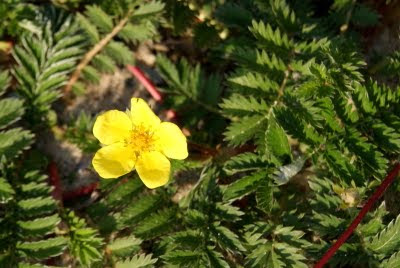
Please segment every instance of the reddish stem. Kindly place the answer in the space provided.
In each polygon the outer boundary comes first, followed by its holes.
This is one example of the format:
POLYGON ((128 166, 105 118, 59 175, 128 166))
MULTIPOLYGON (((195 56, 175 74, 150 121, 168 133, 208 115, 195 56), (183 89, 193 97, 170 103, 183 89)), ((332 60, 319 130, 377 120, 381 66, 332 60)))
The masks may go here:
POLYGON ((50 182, 50 184, 54 186, 54 189, 52 194, 55 199, 61 201, 69 200, 74 198, 83 196, 87 195, 91 193, 98 187, 98 183, 96 182, 83 186, 77 189, 71 190, 73 191, 64 192, 63 189, 57 166, 55 162, 51 162, 48 167, 49 176, 50 182))
POLYGON ((54 162, 50 162, 49 166, 48 164, 48 169, 50 184, 54 186, 54 189, 52 193, 53 198, 62 202, 62 195, 63 197, 61 181, 59 176, 58 169, 55 163, 54 162))
POLYGON ((366 214, 372 207, 375 202, 379 199, 388 187, 394 180, 400 170, 400 164, 397 164, 373 194, 362 208, 357 216, 346 230, 338 239, 329 249, 319 261, 319 262, 315 264, 314 268, 322 268, 329 260, 342 245, 349 237, 354 231, 366 214))
POLYGON ((161 94, 154 85, 137 66, 128 65, 127 67, 129 71, 133 74, 146 89, 157 102, 161 102, 163 99, 161 94))
POLYGON ((92 193, 98 186, 98 182, 94 182, 94 183, 89 184, 79 188, 72 191, 66 192, 63 193, 63 200, 70 200, 79 197, 87 195, 92 193))

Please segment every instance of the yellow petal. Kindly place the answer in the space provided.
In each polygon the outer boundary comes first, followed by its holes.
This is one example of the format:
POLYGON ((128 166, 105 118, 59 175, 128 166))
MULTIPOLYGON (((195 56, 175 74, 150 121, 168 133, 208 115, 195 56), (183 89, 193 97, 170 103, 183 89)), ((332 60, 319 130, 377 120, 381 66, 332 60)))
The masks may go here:
POLYGON ((187 158, 188 154, 187 143, 186 138, 178 126, 172 123, 168 122, 162 122, 160 126, 156 132, 157 138, 158 146, 163 154, 170 158, 175 159, 179 159, 181 160, 187 158))
POLYGON ((135 163, 136 158, 135 154, 131 148, 123 143, 114 143, 114 144, 106 146, 98 150, 93 158, 92 163, 94 168, 101 177, 107 179, 112 178, 116 178, 126 174, 133 170, 135 163))
POLYGON ((129 117, 126 113, 116 110, 110 110, 98 116, 95 122, 93 129, 93 134, 102 144, 109 145, 113 143, 122 141, 125 139, 129 138, 132 127, 132 123, 129 117))
POLYGON ((147 127, 156 128, 160 124, 160 120, 154 113, 148 105, 143 99, 139 98, 132 98, 131 101, 131 115, 132 123, 135 125, 143 125, 147 127))
POLYGON ((152 189, 166 184, 169 180, 170 168, 170 163, 168 159, 161 153, 156 151, 150 151, 152 152, 147 152, 140 155, 136 164, 136 169, 140 177, 143 182, 147 187, 152 189))

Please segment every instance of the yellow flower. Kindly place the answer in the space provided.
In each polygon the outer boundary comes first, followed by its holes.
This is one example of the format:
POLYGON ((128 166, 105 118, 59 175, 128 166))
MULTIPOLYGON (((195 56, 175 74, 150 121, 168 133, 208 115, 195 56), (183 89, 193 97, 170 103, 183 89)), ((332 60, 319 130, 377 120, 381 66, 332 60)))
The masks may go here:
POLYGON ((167 158, 184 160, 188 155, 186 138, 177 125, 169 122, 162 122, 153 112, 144 100, 139 98, 131 98, 131 111, 127 113, 116 110, 110 110, 97 117, 93 130, 94 136, 105 146, 98 150, 92 161, 93 166, 100 176, 105 179, 116 178, 126 174, 135 169, 143 182, 148 188, 155 188, 164 185, 168 182, 170 171, 170 162, 167 158))

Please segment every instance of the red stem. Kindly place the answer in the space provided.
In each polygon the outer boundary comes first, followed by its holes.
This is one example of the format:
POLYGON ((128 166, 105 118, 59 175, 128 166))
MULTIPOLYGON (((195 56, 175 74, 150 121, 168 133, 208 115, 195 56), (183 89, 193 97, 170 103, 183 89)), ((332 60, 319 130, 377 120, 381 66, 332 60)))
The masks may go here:
POLYGON ((48 164, 48 169, 50 184, 54 186, 54 188, 52 194, 53 198, 60 201, 61 202, 63 201, 62 197, 63 195, 62 191, 62 187, 60 177, 58 171, 58 169, 55 163, 56 162, 50 162, 49 166, 48 164))
POLYGON ((324 255, 319 261, 319 262, 315 264, 314 268, 322 268, 329 260, 342 245, 349 237, 354 231, 366 214, 372 207, 375 202, 379 199, 388 187, 394 180, 400 170, 400 164, 397 164, 373 194, 362 208, 357 216, 346 230, 331 247, 324 255))
POLYGON ((130 65, 127 66, 127 67, 130 72, 135 76, 151 95, 157 102, 161 102, 163 98, 162 97, 161 93, 158 91, 154 85, 145 75, 138 67, 130 65))

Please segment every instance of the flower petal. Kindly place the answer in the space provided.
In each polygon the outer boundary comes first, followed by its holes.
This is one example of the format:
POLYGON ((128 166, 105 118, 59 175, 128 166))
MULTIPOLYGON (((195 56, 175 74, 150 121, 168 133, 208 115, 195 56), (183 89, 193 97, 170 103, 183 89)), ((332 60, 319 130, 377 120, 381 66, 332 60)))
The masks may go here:
POLYGON ((98 150, 95 155, 92 161, 93 166, 100 176, 101 177, 107 179, 112 178, 116 178, 126 174, 133 170, 135 163, 136 159, 134 151, 128 146, 123 143, 114 143, 114 144, 106 146, 98 150))
POLYGON ((186 138, 178 126, 172 123, 168 122, 161 122, 160 126, 156 132, 158 146, 163 154, 172 159, 177 159, 181 160, 187 158, 188 154, 187 143, 186 138))
POLYGON ((152 189, 164 185, 168 182, 170 173, 170 163, 168 159, 161 153, 156 151, 150 151, 152 152, 147 152, 140 155, 136 164, 136 169, 141 179, 146 186, 152 189))
POLYGON ((153 128, 158 127, 161 121, 160 120, 154 113, 149 106, 143 99, 139 98, 132 98, 131 101, 131 115, 132 123, 135 125, 145 125, 145 126, 153 128))
POLYGON ((93 129, 93 134, 102 144, 109 145, 116 142, 120 142, 125 139, 129 138, 132 127, 132 123, 129 117, 126 113, 116 110, 110 110, 98 116, 95 122, 93 129))

